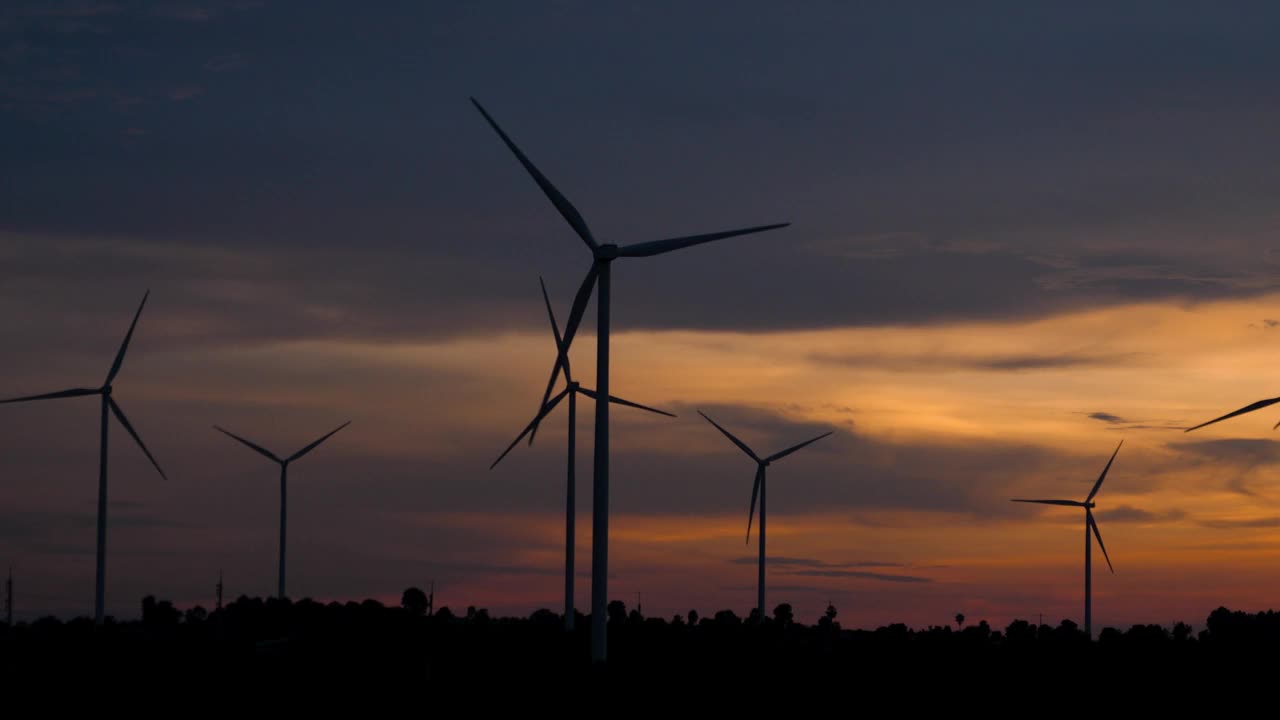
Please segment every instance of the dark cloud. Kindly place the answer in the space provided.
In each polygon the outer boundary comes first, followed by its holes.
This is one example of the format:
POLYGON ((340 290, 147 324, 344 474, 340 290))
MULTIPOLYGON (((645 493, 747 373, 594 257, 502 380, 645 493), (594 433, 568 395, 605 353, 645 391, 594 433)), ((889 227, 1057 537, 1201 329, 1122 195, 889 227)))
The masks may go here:
POLYGON ((244 69, 250 64, 248 60, 242 53, 227 53, 210 58, 202 67, 212 72, 226 72, 244 69))
POLYGON ((1096 510, 1094 514, 1103 522, 1137 523, 1146 524, 1174 522, 1184 519, 1186 515, 1185 511, 1174 509, 1163 512, 1154 512, 1127 505, 1121 505, 1114 508, 1107 508, 1096 510))
POLYGON ((1131 362, 1141 354, 1134 353, 1104 355, 1081 353, 1070 353, 1051 355, 1026 354, 982 356, 977 357, 934 353, 907 356, 872 353, 838 354, 819 352, 810 356, 814 361, 844 366, 886 368, 907 371, 932 370, 973 370, 993 372, 1047 370, 1067 368, 1111 366, 1131 362))
POLYGON ((1266 517, 1246 520, 1212 520, 1201 523, 1204 527, 1215 529, 1263 529, 1280 527, 1280 517, 1266 517))
POLYGON ((1171 449, 1208 461, 1239 465, 1244 464, 1255 465, 1280 463, 1280 442, 1269 440, 1240 438, 1172 442, 1167 444, 1171 449))
MULTIPOLYGON (((619 266, 617 322, 619 328, 683 327, 751 330, 1020 317, 1123 300, 1227 298, 1277 288, 1272 260, 1255 252, 1271 235, 1266 205, 1280 165, 1266 114, 1269 83, 1280 56, 1261 29, 1276 25, 1275 10, 1257 10, 1247 23, 1185 8, 1162 10, 1158 27, 1133 8, 1104 18, 1073 7, 1022 11, 997 27, 943 4, 923 17, 895 9, 816 7, 784 13, 766 6, 727 15, 715 9, 666 6, 574 12, 512 3, 492 12, 395 2, 355 18, 324 2, 302 14, 269 3, 17 3, 0 30, 0 47, 22 46, 0 86, 0 123, 8 136, 25 138, 7 157, 0 204, 3 227, 42 243, 65 236, 142 240, 174 252, 194 248, 244 251, 270 269, 249 279, 229 268, 166 267, 170 278, 231 284, 274 279, 303 302, 371 321, 346 323, 343 333, 484 332, 539 323, 532 275, 552 271, 561 299, 569 296, 585 266, 581 246, 465 99, 477 93, 593 224, 599 236, 626 242, 781 219, 796 221, 788 230, 619 266), (33 13, 107 23, 111 32, 67 43, 30 29, 33 13), (552 72, 579 91, 548 98, 535 88, 552 72), (807 48, 779 58, 752 37, 807 48), (1185 44, 1197 46, 1210 68, 1190 73, 1185 44), (522 60, 514 70, 478 48, 496 48, 522 60), (351 37, 361 37, 367 53, 341 55, 351 37), (655 61, 645 38, 662 38, 667 51, 655 61), (711 51, 723 31, 744 41, 711 51), (195 89, 199 103, 163 102, 195 89), (129 127, 150 129, 145 138, 121 138, 129 127), (844 81, 817 83, 816 66, 844 81), (255 73, 225 73, 251 59, 255 73), (853 27, 876 31, 850 44, 853 27), (1229 51, 1250 48, 1249 62, 1229 51), (1073 51, 1087 40, 1089 59, 1073 51)), ((991 360, 997 371, 1061 367, 1081 362, 1072 352, 991 360)), ((59 265, 54 287, 77 286, 78 268, 59 265)), ((333 327, 284 323, 299 333, 326 335, 333 327)))
POLYGON ((1087 416, 1093 419, 1098 420, 1110 424, 1126 424, 1130 422, 1122 417, 1109 413, 1099 411, 1091 413, 1087 416))

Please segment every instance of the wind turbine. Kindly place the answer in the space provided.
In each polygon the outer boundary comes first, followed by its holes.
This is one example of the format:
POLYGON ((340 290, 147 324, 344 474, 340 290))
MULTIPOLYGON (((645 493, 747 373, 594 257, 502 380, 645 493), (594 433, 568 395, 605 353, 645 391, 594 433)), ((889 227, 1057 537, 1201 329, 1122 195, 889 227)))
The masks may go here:
POLYGON ((0 404, 94 395, 101 395, 100 458, 97 521, 96 580, 95 587, 95 623, 101 625, 104 621, 105 579, 105 557, 107 510, 108 413, 112 413, 141 449, 163 479, 168 479, 141 439, 112 395, 114 380, 120 371, 127 350, 141 313, 149 295, 149 289, 144 295, 102 386, 98 388, 79 388, 44 394, 0 400, 0 404))
MULTIPOLYGON (((564 398, 568 397, 568 444, 567 467, 565 577, 564 623, 566 632, 574 629, 574 567, 576 511, 575 467, 576 449, 576 411, 577 395, 582 394, 594 400, 599 400, 596 391, 581 386, 571 375, 567 346, 560 334, 544 283, 540 277, 543 296, 557 348, 557 364, 563 364, 566 383, 566 388, 544 405, 535 417, 493 463, 490 470, 497 466, 508 453, 527 435, 532 435, 538 423, 549 414, 564 398)), ((674 418, 673 414, 609 395, 610 402, 674 418)))
MULTIPOLYGON (((619 246, 613 243, 598 243, 583 217, 569 201, 532 163, 480 104, 474 97, 471 101, 587 247, 592 255, 592 263, 577 293, 565 328, 564 345, 568 348, 575 336, 594 286, 598 283, 597 312, 597 373, 596 390, 600 395, 609 396, 609 343, 610 339, 611 263, 618 258, 649 257, 712 241, 785 227, 790 223, 775 224, 619 246)), ((592 590, 592 659, 600 663, 607 658, 607 616, 609 457, 609 402, 596 402, 593 475, 592 590)), ((552 371, 539 411, 547 404, 563 363, 558 359, 552 371)))
POLYGON ((1092 489, 1084 501, 1036 499, 1013 499, 1012 502, 1044 504, 1084 508, 1086 521, 1085 544, 1085 594, 1084 617, 1085 631, 1091 641, 1093 637, 1091 630, 1091 536, 1096 538, 1111 572, 1115 573, 1091 510, 1095 507, 1093 499, 1098 492, 1123 442, 1121 441, 1104 468, 1092 489))
POLYGON ((215 425, 215 429, 272 460, 280 465, 280 515, 279 538, 278 580, 278 597, 282 599, 286 597, 285 587, 286 567, 287 486, 287 473, 289 464, 299 459, 316 448, 330 437, 348 425, 348 421, 314 441, 292 455, 283 459, 260 446, 242 437, 215 425))
POLYGON ((759 551, 757 607, 761 620, 765 617, 766 517, 766 469, 770 464, 799 450, 804 447, 832 434, 832 430, 762 459, 743 442, 700 410, 700 414, 753 460, 758 464, 755 477, 749 514, 746 541, 749 545, 750 531, 758 495, 760 510, 760 522, 758 534, 758 547, 759 551))

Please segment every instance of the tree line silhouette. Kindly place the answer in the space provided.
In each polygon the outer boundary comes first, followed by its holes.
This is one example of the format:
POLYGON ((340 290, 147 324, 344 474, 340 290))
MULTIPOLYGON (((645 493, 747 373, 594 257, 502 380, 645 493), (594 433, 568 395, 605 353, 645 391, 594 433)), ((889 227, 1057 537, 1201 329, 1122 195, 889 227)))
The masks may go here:
POLYGON ((371 599, 341 603, 243 596, 213 612, 198 605, 184 610, 150 595, 142 600, 139 620, 109 621, 96 629, 92 617, 64 621, 52 616, 0 628, 0 653, 5 667, 71 669, 108 659, 108 673, 173 663, 191 665, 329 667, 353 664, 393 667, 439 677, 513 674, 549 678, 562 672, 608 672, 622 677, 668 673, 732 674, 763 669, 775 675, 854 671, 866 676, 900 672, 957 676, 996 669, 1014 674, 1075 667, 1079 660, 1121 667, 1140 659, 1145 669, 1207 667, 1280 647, 1280 612, 1247 613, 1220 607, 1208 615, 1204 628, 1197 632, 1187 623, 1104 628, 1095 643, 1070 619, 1055 626, 1018 619, 999 630, 984 621, 966 624, 962 613, 951 622, 916 630, 900 622, 869 630, 843 628, 833 605, 811 623, 796 617, 790 603, 778 604, 769 617, 741 616, 728 609, 704 616, 695 610, 669 617, 647 617, 616 599, 607 605, 612 651, 608 670, 588 665, 589 618, 579 615, 576 632, 564 632, 561 614, 543 608, 526 617, 495 617, 482 608, 432 610, 424 592, 409 587, 396 607, 371 599))

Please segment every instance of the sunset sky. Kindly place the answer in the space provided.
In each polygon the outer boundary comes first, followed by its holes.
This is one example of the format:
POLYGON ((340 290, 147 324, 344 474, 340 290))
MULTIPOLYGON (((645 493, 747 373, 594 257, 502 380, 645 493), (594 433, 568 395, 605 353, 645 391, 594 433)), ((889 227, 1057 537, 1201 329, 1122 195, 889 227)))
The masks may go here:
MULTIPOLYGON (((560 411, 492 472, 487 466, 532 416, 555 354, 537 284, 544 275, 561 322, 589 261, 581 243, 466 99, 478 97, 607 242, 626 243, 789 220, 793 227, 613 267, 613 393, 678 414, 676 419, 613 411, 610 595, 653 614, 750 610, 755 598, 755 545, 743 545, 754 466, 695 412, 700 408, 765 454, 831 429, 835 434, 769 469, 769 606, 788 600, 810 622, 832 601, 846 627, 1033 618, 1082 620, 1082 516, 1076 509, 1010 504, 1012 496, 1083 499, 1119 440, 1125 443, 1098 498, 1097 518, 1117 573, 1110 575, 1095 547, 1094 624, 1202 622, 1215 607, 1273 608, 1280 584, 1280 406, 1186 435, 1181 429, 1280 391, 1280 209, 1280 99, 1280 8, 1273 3, 1147 2, 1101 3, 780 3, 392 2, 360 14, 347 2, 18 0, 0 10, 0 397, 100 384, 144 290, 152 292, 114 394, 170 477, 162 481, 117 425, 112 427, 107 612, 136 617, 143 594, 209 606, 220 569, 230 597, 274 592, 279 471, 210 428, 215 422, 287 455, 348 418, 353 424, 290 470, 289 587, 295 597, 397 601, 405 586, 437 583, 437 604, 519 614, 561 606, 565 417, 560 411)), ((92 398, 0 406, 0 566, 14 566, 17 618, 92 613, 99 410, 92 398)), ((589 604, 591 404, 584 399, 579 426, 578 608, 589 604)), ((575 374, 594 386, 594 303, 573 348, 575 374)))

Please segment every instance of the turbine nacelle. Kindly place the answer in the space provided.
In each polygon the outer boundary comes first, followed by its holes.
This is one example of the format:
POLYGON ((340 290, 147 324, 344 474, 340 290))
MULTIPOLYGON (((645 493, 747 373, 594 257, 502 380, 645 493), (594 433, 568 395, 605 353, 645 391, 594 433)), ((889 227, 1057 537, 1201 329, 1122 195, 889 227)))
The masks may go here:
POLYGON ((593 249, 593 255, 597 261, 605 262, 613 260, 620 256, 619 247, 615 244, 602 244, 593 249))

